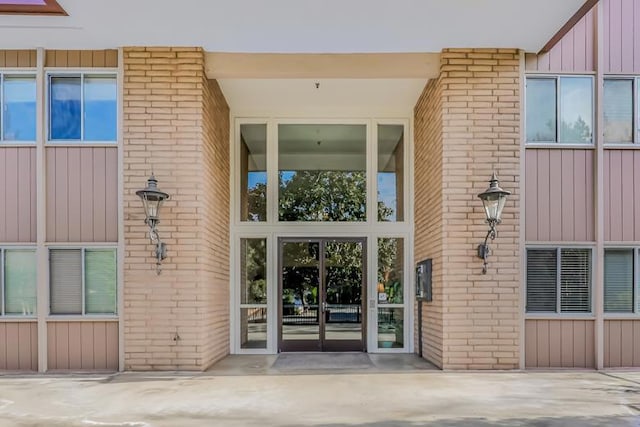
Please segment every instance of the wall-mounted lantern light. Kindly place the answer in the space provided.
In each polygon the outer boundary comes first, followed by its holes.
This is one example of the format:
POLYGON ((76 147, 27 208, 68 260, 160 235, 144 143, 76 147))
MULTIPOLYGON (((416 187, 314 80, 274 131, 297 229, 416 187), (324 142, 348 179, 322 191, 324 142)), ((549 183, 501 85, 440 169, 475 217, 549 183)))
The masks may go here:
POLYGON ((157 186, 158 182, 152 173, 147 182, 147 187, 142 190, 138 190, 136 193, 142 200, 145 211, 145 222, 149 227, 149 236, 151 243, 156 245, 155 249, 156 267, 157 275, 161 272, 160 266, 162 261, 166 258, 166 244, 161 241, 156 227, 160 218, 159 213, 163 202, 169 198, 168 194, 159 190, 157 186))
POLYGON ((487 274, 488 257, 490 253, 488 242, 489 237, 493 241, 496 236, 496 227, 501 221, 501 215, 507 198, 511 193, 499 187, 499 182, 494 171, 491 178, 489 188, 477 196, 482 200, 486 216, 486 220, 490 227, 484 240, 484 243, 480 244, 477 249, 478 257, 483 259, 483 274, 487 274))

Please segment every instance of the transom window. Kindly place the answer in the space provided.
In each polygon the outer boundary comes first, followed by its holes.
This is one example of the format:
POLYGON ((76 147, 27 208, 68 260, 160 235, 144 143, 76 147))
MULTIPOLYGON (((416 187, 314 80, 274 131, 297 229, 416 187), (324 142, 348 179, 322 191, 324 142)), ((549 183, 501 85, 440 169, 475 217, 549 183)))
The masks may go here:
POLYGON ((0 138, 4 143, 19 142, 35 142, 36 138, 36 81, 34 75, 24 74, 8 74, 0 74, 0 94, 2 107, 0 110, 0 123, 2 130, 0 133, 0 138))
POLYGON ((591 313, 591 268, 592 250, 588 248, 528 248, 526 254, 527 258, 526 267, 526 312, 531 313, 591 313))
POLYGON ((526 78, 526 142, 531 143, 557 143, 580 144, 593 144, 593 78, 589 76, 538 76, 526 78))
POLYGON ((77 74, 53 74, 49 76, 48 133, 48 141, 70 141, 113 142, 117 141, 117 89, 116 76, 112 74, 98 74, 81 73, 77 74))

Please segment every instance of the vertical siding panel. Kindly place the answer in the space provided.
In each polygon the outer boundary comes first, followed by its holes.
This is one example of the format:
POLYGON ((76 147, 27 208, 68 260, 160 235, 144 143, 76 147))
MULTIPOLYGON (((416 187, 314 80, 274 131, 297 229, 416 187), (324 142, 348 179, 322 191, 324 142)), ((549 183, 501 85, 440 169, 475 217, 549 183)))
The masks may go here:
POLYGON ((586 19, 589 15, 587 14, 575 25, 572 31, 573 33, 573 52, 574 70, 578 71, 579 70, 589 71, 592 69, 587 65, 586 52, 586 29, 587 23, 586 19))
POLYGON ((559 188, 561 191, 561 216, 560 220, 561 226, 561 240, 570 241, 575 240, 574 228, 577 221, 574 214, 574 185, 580 185, 581 179, 577 179, 574 174, 574 152, 562 149, 561 154, 561 167, 560 172, 561 176, 559 188))
POLYGON ((17 59, 18 67, 29 67, 31 66, 30 61, 30 51, 28 50, 20 50, 19 52, 18 50, 18 55, 17 59))
POLYGON ((634 189, 634 172, 633 168, 634 164, 634 151, 621 151, 622 160, 621 158, 621 168, 622 204, 621 208, 622 240, 629 241, 633 241, 635 236, 634 227, 635 223, 634 212, 634 205, 635 203, 633 199, 634 189))
POLYGON ((545 54, 538 56, 538 63, 537 70, 540 71, 547 71, 551 70, 550 53, 545 53, 545 54))
POLYGON ((538 182, 537 169, 537 156, 538 150, 526 150, 525 159, 525 168, 526 184, 525 199, 526 223, 525 240, 532 241, 538 240, 538 215, 537 217, 538 203, 537 199, 538 193, 537 186, 538 182))
POLYGON ((611 196, 610 187, 611 183, 610 166, 610 150, 604 150, 603 163, 603 169, 604 179, 603 188, 604 196, 603 194, 604 210, 604 237, 605 241, 611 241, 611 196))
POLYGON ((118 238, 118 173, 117 148, 106 148, 106 160, 105 199, 105 241, 113 242, 117 242, 118 238))
POLYGON ((0 323, 0 370, 7 370, 7 350, 8 346, 7 331, 7 323, 0 323))
POLYGON ((118 67, 118 59, 117 50, 110 49, 105 51, 105 67, 109 67, 114 68, 118 67))
POLYGON ((69 50, 67 54, 67 66, 70 67, 78 68, 81 66, 80 57, 80 51, 78 50, 69 50))
POLYGON ((0 67, 6 67, 6 56, 5 58, 6 51, 4 50, 0 50, 0 67))
POLYGON ((549 167, 549 150, 540 150, 538 153, 537 199, 538 203, 538 210, 537 214, 538 222, 538 240, 542 241, 546 241, 550 240, 549 220, 549 214, 550 210, 549 203, 549 196, 550 192, 549 181, 550 174, 549 167))
POLYGON ((621 71, 625 73, 633 73, 634 67, 634 40, 633 36, 634 30, 634 18, 633 14, 634 10, 634 0, 620 0, 621 4, 621 24, 620 28, 621 34, 621 71))
POLYGON ((608 322, 610 326, 609 331, 609 336, 610 350, 609 361, 611 367, 621 367, 621 356, 620 352, 621 348, 621 322, 617 320, 612 320, 608 322))
POLYGON ((82 339, 81 322, 71 322, 67 324, 69 332, 68 334, 69 364, 69 369, 80 369, 82 365, 82 356, 81 347, 82 339))
POLYGON ((81 230, 81 224, 83 215, 81 213, 81 182, 83 178, 80 173, 81 169, 81 162, 80 153, 84 148, 74 147, 68 149, 68 198, 69 220, 68 241, 74 242, 78 242, 82 241, 81 230))
POLYGON ((633 50, 634 66, 633 73, 640 73, 640 7, 634 4, 633 17, 633 50))
POLYGON ((591 368, 595 367, 595 342, 594 327, 595 321, 586 321, 585 324, 586 329, 585 336, 586 347, 585 349, 586 363, 586 367, 591 368))
POLYGON ((19 369, 20 364, 19 363, 20 359, 19 348, 19 333, 18 324, 14 323, 8 323, 6 329, 7 346, 6 357, 6 364, 8 370, 15 370, 19 369))
POLYGON ((93 65, 93 52, 89 50, 85 50, 81 51, 81 66, 84 67, 92 67, 93 65))
POLYGON ((17 241, 23 242, 27 242, 31 241, 31 201, 32 197, 31 190, 31 172, 30 167, 31 163, 30 154, 30 149, 18 149, 18 160, 17 164, 18 170, 18 179, 17 183, 18 195, 18 214, 17 223, 18 237, 17 241))
POLYGON ((105 211, 106 205, 105 201, 106 189, 106 167, 105 148, 95 148, 93 151, 93 163, 94 185, 93 192, 94 196, 93 201, 94 214, 93 219, 93 230, 95 241, 106 241, 106 216, 105 211))
POLYGON ((107 369, 112 370, 117 370, 119 362, 118 331, 118 322, 106 322, 106 332, 107 341, 106 339, 107 355, 107 369))
POLYGON ((68 63, 68 58, 67 51, 65 50, 56 50, 55 59, 55 66, 58 67, 67 67, 68 63))
POLYGON ((611 351, 610 334, 610 321, 606 320, 605 319, 603 329, 603 348, 604 352, 603 357, 603 363, 604 367, 610 367, 610 355, 611 351))
POLYGON ((79 367, 82 369, 87 370, 95 369, 94 362, 94 327, 93 323, 87 322, 79 322, 81 332, 80 335, 80 342, 79 342, 81 362, 79 367))
POLYGON ((96 67, 104 67, 105 65, 105 51, 103 50, 95 50, 97 51, 93 51, 93 66, 96 67))
POLYGON ((536 54, 530 53, 526 53, 525 56, 525 70, 528 71, 537 71, 538 69, 538 58, 536 54))
POLYGON ((560 42, 561 50, 561 65, 563 71, 569 71, 574 70, 574 39, 575 35, 574 30, 570 30, 562 39, 560 42))
POLYGON ((38 371, 38 338, 37 323, 33 322, 35 323, 30 323, 30 327, 31 331, 30 335, 31 343, 30 347, 31 349, 31 370, 38 371))
POLYGON ((15 50, 9 50, 5 52, 5 67, 17 67, 18 65, 18 52, 15 50))
POLYGON ((0 211, 0 240, 8 241, 6 234, 7 227, 6 226, 7 217, 6 212, 6 208, 7 204, 6 199, 6 194, 7 180, 6 173, 7 169, 6 164, 6 157, 7 149, 0 149, 0 205, 4 206, 0 211))
POLYGON ((611 151, 609 158, 610 162, 609 169, 609 174, 610 214, 610 240, 615 241, 622 241, 622 197, 621 190, 622 186, 621 179, 622 175, 621 166, 621 154, 619 150, 611 151))
POLYGON ((6 239, 10 242, 15 242, 19 241, 18 225, 19 223, 18 198, 18 185, 19 181, 18 166, 18 148, 6 148, 5 179, 5 202, 4 209, 6 213, 6 239))
POLYGON ((525 367, 538 367, 537 352, 537 324, 536 320, 525 320, 525 367))
POLYGON ((93 220, 94 215, 92 193, 94 188, 93 181, 93 151, 90 149, 85 149, 81 151, 81 175, 82 179, 81 186, 81 208, 82 212, 81 225, 81 236, 83 241, 94 241, 93 220))
POLYGON ((66 148, 60 147, 55 149, 56 164, 56 168, 55 172, 56 176, 56 198, 54 202, 56 207, 56 221, 55 225, 56 231, 56 241, 68 241, 68 222, 69 218, 68 213, 68 149, 66 148))
POLYGON ((585 150, 585 173, 584 177, 585 185, 586 204, 585 211, 586 215, 585 218, 587 226, 587 231, 586 240, 593 241, 595 240, 595 206, 594 183, 595 165, 594 163, 595 159, 594 150, 585 150))
POLYGON ((56 175, 55 148, 47 148, 46 152, 46 227, 47 241, 51 242, 56 241, 56 198, 56 175))
POLYGON ((609 46, 608 44, 609 52, 609 67, 608 72, 617 73, 622 71, 622 40, 621 42, 622 34, 622 21, 620 0, 614 0, 609 2, 609 46))
POLYGON ((595 71, 594 50, 594 35, 595 17, 594 8, 584 17, 585 23, 585 47, 586 65, 586 69, 590 71, 595 71))
POLYGON ((30 186, 31 190, 30 211, 30 233, 31 231, 30 241, 35 242, 37 238, 37 179, 38 173, 36 163, 36 149, 32 148, 30 151, 30 186))
POLYGON ((52 322, 47 324, 47 362, 49 370, 53 370, 58 369, 58 354, 57 347, 58 341, 56 324, 52 322))
POLYGON ((573 367, 574 359, 574 336, 573 321, 569 320, 565 320, 563 321, 559 321, 561 340, 560 338, 561 350, 561 357, 559 366, 564 367, 573 367))
POLYGON ((562 356, 562 340, 561 321, 557 320, 550 320, 548 323, 548 341, 547 345, 549 349, 549 367, 556 367, 561 366, 562 356))
POLYGON ((587 367, 586 362, 586 350, 587 346, 586 343, 587 339, 586 332, 586 321, 573 321, 573 356, 572 367, 587 367))
POLYGON ((633 355, 632 366, 636 367, 640 366, 640 321, 632 321, 633 327, 633 355))
POLYGON ((53 325, 56 330, 56 352, 57 364, 56 369, 70 369, 70 356, 69 335, 70 337, 69 323, 65 322, 54 322, 53 325))
POLYGON ((640 182, 636 182, 640 177, 640 152, 635 150, 633 152, 634 165, 633 166, 633 184, 634 218, 634 229, 635 231, 633 240, 640 241, 640 182))
POLYGON ((631 367, 633 363, 633 320, 625 320, 621 322, 621 339, 620 362, 622 367, 631 367))
POLYGON ((94 369, 107 370, 107 338, 106 329, 107 325, 106 322, 95 322, 93 325, 94 340, 93 343, 93 365, 94 369))
POLYGON ((550 184, 549 191, 549 205, 550 209, 549 220, 550 237, 549 240, 555 241, 562 240, 562 199, 563 195, 561 191, 562 171, 562 150, 550 150, 549 159, 549 171, 550 175, 549 177, 550 183, 554 183, 552 187, 550 184))
POLYGON ((18 346, 19 358, 18 365, 19 363, 18 369, 23 370, 31 370, 31 323, 17 323, 18 327, 18 335, 19 339, 18 346))
POLYGON ((549 55, 549 71, 562 71, 562 43, 559 43, 550 50, 549 55))
POLYGON ((571 175, 565 175, 571 180, 572 194, 572 199, 570 199, 571 213, 564 212, 564 216, 569 222, 568 227, 572 229, 572 240, 582 241, 587 240, 588 234, 588 222, 586 217, 588 208, 587 201, 587 191, 585 177, 586 173, 586 159, 587 155, 585 150, 577 150, 572 153, 574 162, 572 166, 571 175))

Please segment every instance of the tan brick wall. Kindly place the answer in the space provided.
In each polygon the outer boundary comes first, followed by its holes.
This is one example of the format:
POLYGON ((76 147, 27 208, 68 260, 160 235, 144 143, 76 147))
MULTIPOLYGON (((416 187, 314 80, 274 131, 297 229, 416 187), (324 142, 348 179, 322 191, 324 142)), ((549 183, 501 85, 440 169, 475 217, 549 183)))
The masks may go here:
POLYGON ((228 108, 216 84, 207 82, 204 71, 204 54, 200 48, 158 48, 124 48, 124 115, 123 119, 124 147, 124 229, 125 239, 124 284, 124 337, 125 369, 142 370, 202 370, 227 352, 228 320, 228 240, 228 108), (159 233, 168 246, 168 258, 164 261, 162 275, 156 275, 142 208, 135 191, 143 187, 152 169, 159 182, 159 187, 171 195, 162 212, 159 233))
POLYGON ((428 100, 429 96, 438 98, 438 91, 428 87, 416 109, 416 188, 435 188, 428 176, 437 165, 437 157, 442 156, 442 185, 442 206, 441 210, 442 246, 438 245, 439 234, 437 214, 422 212, 428 208, 427 199, 422 203, 416 195, 416 259, 435 252, 434 269, 434 283, 442 285, 442 329, 429 315, 425 316, 424 327, 429 345, 438 346, 438 334, 442 333, 442 368, 447 369, 511 369, 518 368, 520 323, 519 318, 519 226, 520 178, 519 156, 520 133, 519 54, 517 50, 501 49, 447 49, 442 52, 441 73, 437 84, 441 85, 441 100, 428 100), (483 240, 487 230, 484 214, 477 195, 487 187, 489 177, 495 169, 502 186, 513 192, 505 209, 496 241, 491 244, 492 253, 487 274, 481 275, 482 263, 476 256, 476 247, 483 240), (442 115, 441 148, 437 143, 438 124, 419 125, 418 119, 431 117, 430 107, 436 110, 440 101, 442 115), (419 171, 423 166, 419 157, 435 156, 435 160, 425 160, 427 171, 419 171), (429 136, 429 128, 436 136, 429 136))

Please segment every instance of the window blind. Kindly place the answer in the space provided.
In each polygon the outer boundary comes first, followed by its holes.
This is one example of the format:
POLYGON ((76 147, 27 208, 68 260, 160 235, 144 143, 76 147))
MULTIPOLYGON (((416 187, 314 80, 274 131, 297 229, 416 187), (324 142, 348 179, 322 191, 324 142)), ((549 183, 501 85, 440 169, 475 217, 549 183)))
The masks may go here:
POLYGON ((51 249, 50 254, 50 308, 52 314, 82 314, 82 267, 81 250, 77 249, 51 249))
POLYGON ((116 314, 116 254, 115 250, 109 249, 103 249, 91 250, 87 249, 85 252, 85 313, 92 314, 116 314))
POLYGON ((634 296, 633 283, 633 249, 605 249, 604 266, 604 312, 633 313, 633 300, 634 296))
POLYGON ((5 250, 4 284, 5 286, 5 314, 14 315, 32 315, 36 314, 36 291, 37 287, 36 276, 36 258, 34 250, 5 250))
POLYGON ((527 312, 556 312, 557 282, 557 249, 529 249, 527 252, 527 263, 526 282, 527 286, 526 295, 526 308, 527 312))
POLYGON ((591 287, 591 249, 571 249, 561 249, 560 300, 560 304, 561 312, 591 312, 591 307, 590 289, 591 287))

